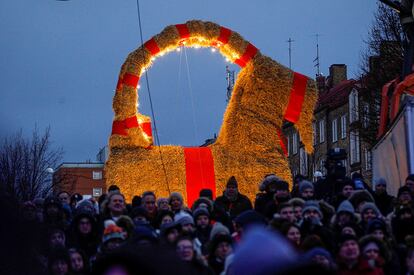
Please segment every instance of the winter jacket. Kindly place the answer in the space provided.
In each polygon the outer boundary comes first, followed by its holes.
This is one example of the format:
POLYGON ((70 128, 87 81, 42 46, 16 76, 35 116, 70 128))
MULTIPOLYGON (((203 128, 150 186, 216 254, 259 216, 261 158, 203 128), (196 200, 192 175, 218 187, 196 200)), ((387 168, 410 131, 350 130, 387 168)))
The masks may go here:
POLYGON ((248 197, 244 195, 239 193, 236 200, 234 201, 230 201, 224 194, 221 196, 216 198, 215 203, 215 207, 217 206, 222 208, 226 210, 225 211, 229 213, 230 217, 233 219, 239 215, 241 213, 247 210, 253 209, 252 208, 252 204, 248 197))

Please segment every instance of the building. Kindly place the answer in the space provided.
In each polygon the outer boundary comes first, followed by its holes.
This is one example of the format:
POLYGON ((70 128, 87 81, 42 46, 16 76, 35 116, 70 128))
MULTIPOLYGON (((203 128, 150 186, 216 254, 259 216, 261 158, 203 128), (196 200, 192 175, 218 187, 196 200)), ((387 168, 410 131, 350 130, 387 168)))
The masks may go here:
POLYGON ((55 192, 66 191, 72 194, 77 193, 88 196, 98 197, 105 192, 106 188, 104 173, 104 163, 100 162, 93 163, 91 162, 80 162, 76 163, 63 163, 57 167, 53 175, 53 183, 55 192))
POLYGON ((366 179, 370 181, 372 177, 371 153, 370 146, 366 143, 361 141, 360 132, 369 126, 368 117, 370 106, 362 101, 362 94, 366 91, 361 85, 361 80, 347 79, 347 69, 345 64, 335 64, 330 67, 330 73, 327 78, 321 75, 317 76, 317 83, 319 94, 319 98, 314 112, 315 118, 313 125, 314 153, 311 155, 306 154, 303 144, 301 143, 299 134, 291 123, 286 123, 283 127, 283 131, 287 141, 288 155, 290 165, 293 176, 300 174, 312 179, 315 171, 321 171, 323 175, 326 175, 326 170, 324 164, 328 150, 332 148, 342 148, 346 150, 347 154, 347 158, 343 163, 347 171, 347 176, 351 176, 355 172, 360 172, 366 179))

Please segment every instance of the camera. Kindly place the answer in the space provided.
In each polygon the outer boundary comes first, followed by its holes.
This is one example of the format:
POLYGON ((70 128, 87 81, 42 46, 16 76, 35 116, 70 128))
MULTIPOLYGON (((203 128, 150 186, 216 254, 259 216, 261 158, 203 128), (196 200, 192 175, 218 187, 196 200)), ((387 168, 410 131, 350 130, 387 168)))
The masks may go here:
POLYGON ((345 149, 339 148, 333 148, 328 150, 327 157, 325 163, 325 167, 327 170, 328 175, 331 175, 338 179, 338 178, 342 178, 345 177, 346 173, 346 167, 344 166, 344 162, 347 158, 347 154, 345 149))

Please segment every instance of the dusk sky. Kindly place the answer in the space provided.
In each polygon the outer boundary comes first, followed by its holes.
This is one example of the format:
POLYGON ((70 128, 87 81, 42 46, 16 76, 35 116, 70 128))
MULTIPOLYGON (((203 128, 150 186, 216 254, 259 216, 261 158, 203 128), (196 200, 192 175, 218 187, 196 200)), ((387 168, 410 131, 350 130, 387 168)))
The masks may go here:
MULTIPOLYGON (((120 67, 129 53, 140 46, 139 29, 136 0, 77 0, 63 1, 41 0, 1 0, 0 5, 0 77, 1 89, 0 112, 0 137, 9 136, 22 129, 25 135, 30 135, 36 124, 41 131, 50 125, 53 145, 62 147, 65 152, 63 162, 81 162, 89 159, 93 161, 99 149, 108 143, 113 118, 112 101, 120 67)), ((378 1, 372 0, 320 0, 286 1, 264 0, 251 1, 243 0, 232 1, 170 0, 140 0, 143 37, 145 41, 161 31, 166 26, 185 22, 192 19, 211 21, 236 31, 253 44, 264 54, 288 67, 288 39, 292 37, 292 69, 314 78, 316 71, 313 61, 316 56, 315 34, 319 34, 321 71, 326 76, 331 64, 339 63, 348 65, 348 78, 358 77, 361 51, 366 47, 365 42, 378 1)), ((219 131, 226 104, 226 81, 225 66, 228 65, 237 72, 238 66, 227 63, 219 53, 213 53, 208 49, 187 49, 186 51, 174 52, 157 60, 148 72, 150 86, 161 144, 199 145, 219 131)), ((151 115, 147 89, 142 77, 140 92, 140 113, 151 115)))

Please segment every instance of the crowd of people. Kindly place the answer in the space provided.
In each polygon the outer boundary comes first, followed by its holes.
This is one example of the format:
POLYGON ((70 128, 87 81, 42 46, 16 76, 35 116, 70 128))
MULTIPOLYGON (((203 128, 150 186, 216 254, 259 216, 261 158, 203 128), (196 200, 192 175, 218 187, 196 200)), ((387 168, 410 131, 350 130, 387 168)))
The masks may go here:
POLYGON ((199 198, 190 206, 186 206, 182 194, 174 192, 167 198, 159 197, 152 191, 147 191, 134 197, 131 203, 126 202, 121 190, 115 185, 111 185, 106 193, 98 199, 88 198, 62 191, 54 196, 27 201, 19 205, 10 199, 1 199, 0 208, 5 211, 1 228, 2 243, 0 251, 6 253, 5 274, 51 274, 55 275, 74 274, 268 274, 381 274, 414 274, 414 214, 413 210, 414 174, 408 176, 395 197, 387 194, 387 182, 381 178, 372 183, 366 182, 359 173, 354 173, 352 178, 345 177, 332 183, 328 178, 312 182, 301 176, 295 177, 293 188, 289 189, 288 183, 273 174, 265 176, 258 188, 259 192, 253 202, 239 191, 237 177, 228 178, 225 190, 214 199, 212 190, 202 189, 199 198), (336 193, 325 194, 324 185, 335 185, 336 193))

